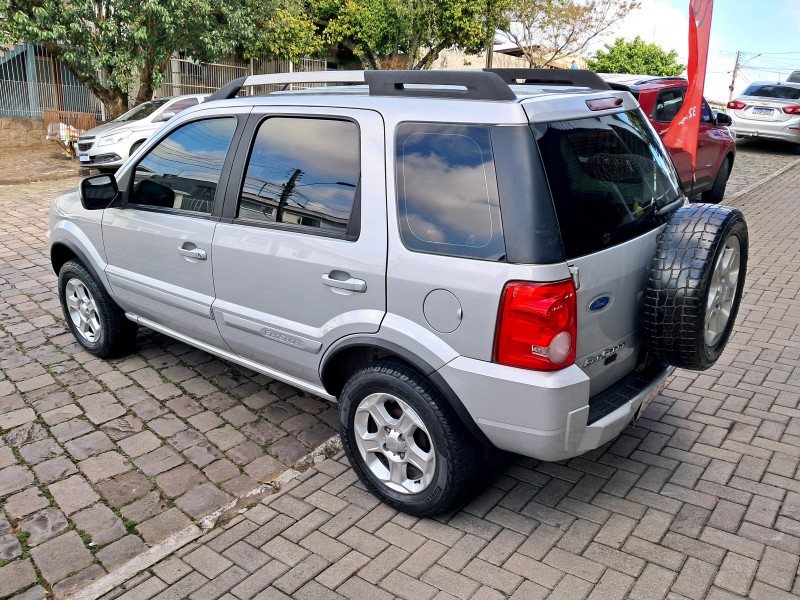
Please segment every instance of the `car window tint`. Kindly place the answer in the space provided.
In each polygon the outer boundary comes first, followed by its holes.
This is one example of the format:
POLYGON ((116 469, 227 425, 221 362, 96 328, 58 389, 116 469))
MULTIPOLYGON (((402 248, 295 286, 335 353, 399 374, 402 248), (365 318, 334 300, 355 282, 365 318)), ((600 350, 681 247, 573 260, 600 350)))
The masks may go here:
POLYGON ((252 147, 240 196, 237 218, 304 227, 321 232, 345 235, 347 231, 352 210, 356 200, 360 174, 360 147, 358 126, 352 121, 326 119, 275 117, 264 121, 259 128, 252 147))
POLYGON ((660 92, 657 99, 654 111, 653 118, 658 121, 663 122, 671 122, 677 114, 681 107, 684 99, 684 92, 680 89, 673 89, 660 92))
POLYGON ((753 96, 767 98, 795 100, 800 100, 800 87, 772 84, 753 84, 745 90, 743 95, 748 96, 753 96))
POLYGON ((638 111, 533 126, 550 187, 567 257, 572 258, 589 254, 620 244, 655 228, 663 222, 657 211, 680 197, 679 186, 673 167, 652 129, 638 111))
POLYGON ((701 122, 708 124, 713 124, 714 122, 713 114, 708 104, 703 99, 701 106, 701 122))
POLYGON ((490 260, 501 260, 505 253, 489 127, 451 124, 433 124, 405 123, 399 126, 396 141, 396 169, 400 236, 405 246, 411 250, 444 255, 490 260))
POLYGON ((177 101, 173 104, 166 107, 165 112, 172 112, 176 114, 190 107, 197 105, 200 101, 196 98, 188 98, 177 101))
POLYGON ((216 190, 228 149, 236 127, 236 118, 221 118, 191 122, 174 131, 156 145, 136 166, 129 204, 169 208, 206 214, 212 213, 216 190))

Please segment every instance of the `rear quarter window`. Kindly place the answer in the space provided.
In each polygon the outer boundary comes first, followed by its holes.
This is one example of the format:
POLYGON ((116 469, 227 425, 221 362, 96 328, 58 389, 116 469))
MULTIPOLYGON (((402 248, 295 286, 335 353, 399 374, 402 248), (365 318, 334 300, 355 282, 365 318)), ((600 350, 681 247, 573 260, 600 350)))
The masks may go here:
POLYGON ((477 125, 405 123, 398 126, 396 140, 396 178, 399 228, 402 242, 409 250, 435 254, 495 261, 503 259, 505 254, 494 162, 489 127, 477 125))

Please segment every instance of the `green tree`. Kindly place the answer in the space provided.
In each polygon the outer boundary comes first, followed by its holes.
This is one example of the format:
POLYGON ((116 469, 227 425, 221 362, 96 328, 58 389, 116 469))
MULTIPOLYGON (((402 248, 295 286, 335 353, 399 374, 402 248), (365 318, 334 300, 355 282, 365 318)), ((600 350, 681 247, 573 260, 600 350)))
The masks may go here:
POLYGON ((324 37, 331 44, 342 44, 354 53, 367 69, 396 68, 424 69, 430 67, 444 49, 456 47, 468 52, 478 52, 492 42, 495 29, 505 16, 498 8, 508 0, 313 0, 310 6, 318 23, 324 23, 324 37))
POLYGON ((511 0, 511 5, 506 11, 507 27, 503 28, 502 35, 517 46, 531 67, 545 67, 556 61, 581 54, 594 39, 608 31, 631 11, 640 6, 640 0, 511 0))
POLYGON ((617 38, 613 45, 605 44, 605 50, 598 50, 594 59, 590 59, 587 63, 587 67, 595 72, 614 73, 626 73, 659 76, 679 76, 684 70, 686 66, 676 62, 677 52, 673 50, 667 52, 655 43, 646 43, 638 36, 632 41, 628 42, 621 38, 617 38))
POLYGON ((211 61, 237 50, 269 50, 272 54, 294 59, 308 51, 319 50, 320 42, 314 38, 314 25, 294 9, 301 7, 300 0, 0 0, 0 43, 24 41, 44 46, 50 54, 57 58, 106 105, 112 118, 129 109, 129 88, 138 83, 138 91, 134 104, 150 99, 172 54, 181 50, 199 61, 211 61))

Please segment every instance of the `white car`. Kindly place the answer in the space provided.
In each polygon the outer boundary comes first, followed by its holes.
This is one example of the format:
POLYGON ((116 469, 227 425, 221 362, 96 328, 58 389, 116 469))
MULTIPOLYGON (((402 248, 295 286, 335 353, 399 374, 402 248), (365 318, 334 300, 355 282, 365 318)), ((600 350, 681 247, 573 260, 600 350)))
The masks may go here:
POLYGON ((81 165, 96 168, 102 172, 112 172, 121 166, 124 161, 138 149, 147 138, 173 116, 186 109, 197 105, 205 99, 207 94, 168 97, 145 102, 128 111, 116 119, 85 132, 78 140, 78 157, 81 165))
POLYGON ((796 153, 800 153, 800 83, 787 82, 782 83, 770 82, 754 82, 737 98, 729 102, 727 106, 737 137, 758 137, 789 142, 793 144, 796 153))

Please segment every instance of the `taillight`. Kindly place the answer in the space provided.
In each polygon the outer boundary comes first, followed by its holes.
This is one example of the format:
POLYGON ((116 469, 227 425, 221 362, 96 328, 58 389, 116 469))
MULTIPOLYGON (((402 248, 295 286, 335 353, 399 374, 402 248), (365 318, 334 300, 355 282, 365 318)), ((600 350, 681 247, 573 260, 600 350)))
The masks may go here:
POLYGON ((513 281, 506 284, 502 295, 496 328, 493 360, 498 363, 518 367, 548 371, 558 370, 574 363, 576 354, 577 320, 577 300, 573 279, 551 283, 539 283, 520 281, 513 281))
POLYGON ((728 102, 727 107, 727 108, 736 110, 740 110, 744 109, 747 105, 743 102, 736 100, 738 101, 732 101, 728 102))
POLYGON ((784 113, 796 115, 800 115, 800 106, 796 105, 792 106, 789 106, 782 109, 784 113))

